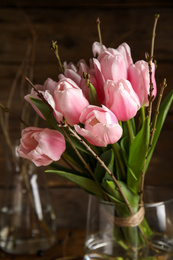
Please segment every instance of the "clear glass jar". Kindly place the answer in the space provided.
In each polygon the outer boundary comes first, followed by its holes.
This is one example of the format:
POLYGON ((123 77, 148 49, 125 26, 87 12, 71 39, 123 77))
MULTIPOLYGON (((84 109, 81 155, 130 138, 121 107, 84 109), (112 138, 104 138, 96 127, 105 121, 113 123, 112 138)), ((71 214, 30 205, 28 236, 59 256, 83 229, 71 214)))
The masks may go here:
MULTIPOLYGON (((103 201, 99 201, 96 197, 90 196, 89 198, 87 222, 87 229, 85 245, 85 253, 84 258, 85 260, 104 259, 111 260, 115 259, 120 260, 154 260, 158 259, 171 260, 173 259, 173 191, 168 189, 150 187, 145 190, 145 203, 143 207, 145 213, 142 222, 136 226, 121 226, 121 223, 118 225, 115 219, 119 215, 126 210, 122 205, 107 202, 103 201)), ((134 204, 133 207, 137 207, 134 204)))
POLYGON ((3 196, 0 211, 0 248, 7 253, 16 254, 36 254, 37 252, 44 251, 51 247, 55 243, 56 237, 56 226, 55 217, 48 191, 43 170, 37 167, 29 161, 19 158, 16 152, 18 143, 13 146, 8 146, 6 142, 3 148, 7 168, 3 190, 3 196))

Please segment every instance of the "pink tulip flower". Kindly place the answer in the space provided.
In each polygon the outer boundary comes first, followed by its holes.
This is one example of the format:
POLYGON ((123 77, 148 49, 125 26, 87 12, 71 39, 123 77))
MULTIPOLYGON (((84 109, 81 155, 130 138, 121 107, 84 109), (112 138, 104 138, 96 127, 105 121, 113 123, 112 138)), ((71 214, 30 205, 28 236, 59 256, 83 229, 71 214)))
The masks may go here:
POLYGON ((82 91, 74 81, 68 78, 63 78, 63 79, 59 81, 54 91, 55 109, 61 113, 62 113, 66 120, 68 124, 72 125, 80 123, 79 122, 79 118, 83 109, 89 105, 88 101, 85 97, 82 91))
POLYGON ((99 42, 94 42, 92 46, 92 50, 94 57, 96 57, 100 55, 102 53, 108 49, 104 46, 106 45, 104 45, 99 42))
MULTIPOLYGON (((148 98, 148 97, 150 86, 149 71, 148 64, 146 61, 140 60, 130 66, 129 71, 129 80, 131 83, 134 90, 138 96, 140 101, 141 106, 148 106, 149 103, 148 98)), ((152 77, 153 89, 153 93, 152 93, 155 98, 157 91, 155 76, 155 66, 153 62, 152 65, 152 77)))
POLYGON ((97 57, 97 55, 99 60, 100 58, 98 57, 106 51, 107 51, 111 54, 115 56, 118 54, 121 54, 128 70, 129 67, 133 62, 131 55, 131 50, 128 44, 127 43, 123 43, 116 49, 111 48, 107 48, 102 44, 98 42, 94 42, 92 48, 92 50, 94 57, 97 57))
POLYGON ((93 64, 95 72, 96 86, 97 95, 98 99, 102 105, 103 103, 104 105, 105 99, 104 88, 104 84, 105 80, 101 70, 101 66, 100 62, 97 59, 93 59, 93 64))
POLYGON ((78 86, 80 85, 81 77, 82 76, 78 73, 78 69, 71 61, 69 64, 66 62, 63 63, 64 69, 64 74, 60 74, 59 77, 60 80, 65 78, 69 78, 75 82, 78 86))
POLYGON ((116 82, 120 79, 123 78, 127 78, 127 69, 126 64, 124 58, 122 54, 115 50, 114 53, 107 51, 104 52, 99 55, 98 60, 100 63, 101 73, 102 73, 105 80, 112 80, 116 82))
POLYGON ((93 53, 94 55, 98 55, 97 60, 95 57, 93 60, 94 69, 95 73, 95 77, 97 82, 98 96, 100 103, 104 104, 105 102, 104 87, 104 83, 108 80, 112 80, 116 82, 123 78, 127 80, 129 67, 133 62, 131 56, 131 51, 129 46, 125 43, 121 44, 117 49, 109 48, 107 48, 103 45, 99 43, 95 42, 92 47, 93 53))
MULTIPOLYGON (((63 116, 59 111, 55 111, 55 104, 53 96, 54 90, 57 84, 57 82, 53 81, 53 80, 49 78, 45 81, 44 85, 36 85, 35 88, 42 94, 44 98, 52 108, 54 112, 54 115, 57 121, 59 122, 62 120, 63 116)), ((40 99, 38 96, 37 92, 32 88, 31 91, 31 93, 25 96, 25 98, 31 105, 34 109, 38 115, 44 119, 45 119, 43 115, 37 107, 35 106, 30 98, 33 98, 40 99)))
POLYGON ((130 66, 133 62, 131 55, 131 51, 129 45, 126 43, 121 44, 117 49, 111 48, 107 48, 103 45, 97 42, 95 42, 92 47, 93 52, 94 56, 98 55, 98 58, 97 58, 101 65, 101 70, 104 76, 105 80, 109 79, 112 80, 117 81, 117 76, 119 80, 121 78, 126 78, 125 75, 127 75, 127 71, 130 66), (121 73, 123 73, 124 77, 121 77, 121 73), (121 72, 119 75, 119 71, 121 72))
POLYGON ((55 130, 47 129, 48 128, 43 129, 35 127, 26 127, 22 132, 22 136, 20 142, 21 142, 19 147, 18 148, 18 152, 19 156, 30 160, 37 166, 44 166, 48 165, 54 161, 55 161, 59 160, 62 154, 65 150, 65 140, 62 134, 55 130))
POLYGON ((67 64, 67 62, 64 62, 64 66, 65 70, 64 69, 64 74, 60 74, 59 77, 60 80, 67 78, 71 79, 72 80, 81 88, 83 93, 85 97, 89 100, 89 89, 87 85, 86 79, 84 77, 84 73, 89 75, 90 80, 91 84, 95 87, 97 87, 97 83, 95 78, 93 66, 92 61, 91 59, 90 67, 86 64, 85 60, 80 60, 77 64, 77 66, 76 66, 72 63, 67 64))
POLYGON ((127 71, 128 69, 133 62, 131 55, 131 51, 130 46, 126 43, 122 43, 117 49, 117 51, 119 51, 123 57, 124 60, 126 65, 127 71))
POLYGON ((140 105, 138 97, 134 91, 129 81, 124 79, 120 79, 116 84, 113 80, 108 80, 105 84, 104 88, 105 92, 105 103, 108 108, 115 114, 118 120, 122 121, 126 121, 130 119, 135 116, 140 107, 140 105))
POLYGON ((122 129, 118 122, 118 121, 116 117, 110 110, 105 107, 104 106, 100 107, 89 105, 88 107, 84 109, 80 117, 80 122, 84 124, 84 128, 82 128, 78 125, 74 126, 76 131, 82 136, 90 143, 93 145, 98 146, 106 147, 108 144, 112 144, 118 141, 122 135, 122 129))

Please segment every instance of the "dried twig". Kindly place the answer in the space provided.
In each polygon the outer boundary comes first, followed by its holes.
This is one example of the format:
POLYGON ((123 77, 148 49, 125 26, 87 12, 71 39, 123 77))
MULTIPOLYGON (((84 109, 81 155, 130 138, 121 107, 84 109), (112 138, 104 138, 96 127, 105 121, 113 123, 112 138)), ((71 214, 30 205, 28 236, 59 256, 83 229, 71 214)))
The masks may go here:
POLYGON ((155 18, 153 30, 152 39, 151 49, 151 53, 150 54, 152 58, 154 55, 154 47, 156 32, 156 28, 158 20, 160 16, 161 15, 157 14, 156 13, 155 18))
POLYGON ((5 112, 11 115, 26 126, 28 126, 25 122, 24 120, 14 113, 7 107, 6 107, 0 103, 0 108, 5 112))
POLYGON ((59 67, 59 71, 62 73, 64 73, 64 67, 61 61, 58 50, 58 46, 57 41, 53 41, 52 39, 52 44, 51 49, 55 55, 58 61, 59 67))
POLYGON ((161 86, 160 92, 159 94, 157 103, 154 117, 152 128, 151 134, 150 138, 149 149, 151 148, 154 136, 156 130, 156 126, 157 120, 159 114, 159 110, 164 91, 167 86, 166 79, 164 79, 160 86, 161 86))
MULTIPOLYGON (((148 98, 149 102, 148 111, 149 122, 151 123, 152 105, 154 99, 153 92, 152 73, 152 66, 151 66, 153 58, 154 52, 154 45, 156 33, 156 28, 157 22, 160 16, 159 14, 156 14, 155 17, 154 25, 153 29, 151 47, 151 53, 149 57, 149 54, 146 54, 146 59, 148 63, 149 69, 149 74, 150 86, 148 98)), ((139 187, 140 198, 140 202, 143 203, 143 192, 144 188, 145 170, 146 164, 148 157, 149 152, 152 145, 152 143, 154 135, 155 130, 155 126, 154 125, 154 129, 152 129, 152 134, 150 131, 150 140, 144 163, 143 172, 142 172, 140 188, 139 187)), ((166 82, 165 83, 161 88, 161 97, 162 97, 166 82)), ((159 110, 161 99, 159 99, 159 102, 157 108, 159 110)), ((157 119, 157 117, 155 117, 155 123, 156 125, 157 119)))
POLYGON ((97 18, 96 23, 97 21, 97 26, 99 39, 99 41, 102 45, 102 39, 100 25, 101 23, 99 18, 97 18))
POLYGON ((154 45, 156 33, 156 30, 157 22, 160 16, 161 15, 157 14, 156 13, 155 18, 153 30, 152 37, 151 47, 151 51, 150 56, 147 54, 146 53, 146 58, 148 63, 149 69, 149 76, 150 86, 148 98, 149 102, 149 105, 147 110, 148 110, 149 121, 151 122, 152 107, 153 99, 154 101, 153 90, 152 73, 152 63, 154 52, 154 45))

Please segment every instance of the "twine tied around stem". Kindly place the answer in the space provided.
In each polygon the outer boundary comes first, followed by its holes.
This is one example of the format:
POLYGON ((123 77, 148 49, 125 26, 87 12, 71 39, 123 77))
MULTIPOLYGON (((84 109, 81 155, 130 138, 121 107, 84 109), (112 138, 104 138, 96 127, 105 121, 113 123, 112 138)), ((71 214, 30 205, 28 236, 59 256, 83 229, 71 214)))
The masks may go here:
POLYGON ((116 226, 125 227, 132 227, 139 226, 142 221, 144 217, 145 212, 144 207, 140 207, 140 208, 137 213, 134 214, 128 217, 116 217, 115 215, 114 220, 114 224, 118 225, 116 226))

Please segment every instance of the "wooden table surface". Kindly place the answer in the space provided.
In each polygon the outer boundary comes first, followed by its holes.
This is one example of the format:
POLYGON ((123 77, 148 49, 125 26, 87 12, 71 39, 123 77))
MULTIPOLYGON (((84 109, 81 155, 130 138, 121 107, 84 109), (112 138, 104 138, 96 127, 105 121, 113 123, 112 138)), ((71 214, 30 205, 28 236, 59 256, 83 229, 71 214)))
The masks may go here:
POLYGON ((64 229, 62 230, 57 230, 57 239, 53 247, 48 250, 44 252, 40 252, 39 251, 37 255, 25 255, 17 256, 19 255, 14 256, 14 255, 5 254, 4 252, 0 251, 0 258, 4 259, 5 260, 28 260, 32 258, 32 260, 79 260, 83 259, 84 247, 85 231, 83 230, 76 230, 64 229))

